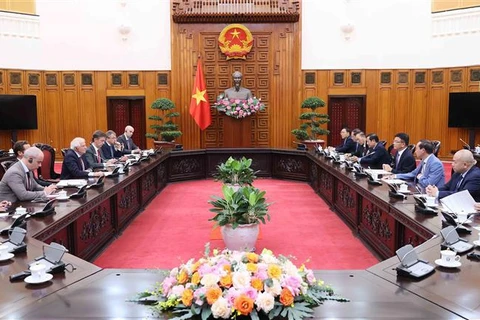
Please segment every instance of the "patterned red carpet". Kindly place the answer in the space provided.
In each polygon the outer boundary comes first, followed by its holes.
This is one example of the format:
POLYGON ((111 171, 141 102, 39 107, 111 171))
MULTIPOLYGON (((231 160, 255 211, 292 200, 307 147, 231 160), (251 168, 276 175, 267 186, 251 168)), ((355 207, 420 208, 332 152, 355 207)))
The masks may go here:
MULTIPOLYGON (((221 183, 210 180, 202 180, 169 184, 131 224, 122 235, 107 248, 94 263, 105 268, 172 268, 193 257, 199 258, 203 252, 204 245, 209 241, 212 248, 224 248, 223 240, 211 240, 212 223, 207 220, 213 215, 209 211, 210 206, 207 202, 212 194, 221 195, 221 183)), ((262 239, 257 241, 257 253, 266 247, 277 254, 296 256, 298 264, 308 261, 307 266, 316 269, 365 269, 378 262, 337 215, 331 211, 321 198, 315 194, 308 184, 301 182, 267 179, 259 179, 254 183, 255 187, 266 190, 267 202, 274 202, 269 211, 272 218, 270 222, 262 226, 262 239)))

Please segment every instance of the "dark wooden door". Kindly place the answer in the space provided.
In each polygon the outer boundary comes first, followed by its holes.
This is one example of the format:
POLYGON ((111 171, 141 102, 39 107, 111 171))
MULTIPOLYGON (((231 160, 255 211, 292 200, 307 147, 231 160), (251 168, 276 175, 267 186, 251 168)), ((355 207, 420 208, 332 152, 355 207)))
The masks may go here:
POLYGON ((335 146, 339 145, 341 142, 340 130, 344 127, 349 127, 350 129, 359 128, 363 131, 365 131, 365 96, 344 96, 340 97, 330 96, 328 103, 330 121, 327 128, 330 130, 330 134, 328 138, 328 145, 335 146))
POLYGON ((129 97, 123 98, 108 98, 108 128, 115 131, 118 136, 124 133, 124 130, 127 125, 131 125, 135 130, 134 134, 132 138, 135 144, 142 149, 145 149, 152 146, 147 146, 145 135, 146 131, 145 124, 146 123, 145 116, 145 102, 144 97, 129 97))

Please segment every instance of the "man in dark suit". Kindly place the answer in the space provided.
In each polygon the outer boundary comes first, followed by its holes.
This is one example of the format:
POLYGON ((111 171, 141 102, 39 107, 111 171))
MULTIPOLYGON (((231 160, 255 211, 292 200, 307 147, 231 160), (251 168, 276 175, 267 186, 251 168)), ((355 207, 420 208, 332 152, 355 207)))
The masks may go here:
POLYGON ((108 160, 111 159, 117 159, 121 161, 126 161, 128 157, 124 156, 123 157, 123 152, 121 150, 121 145, 117 142, 117 138, 116 134, 113 130, 109 130, 105 133, 106 135, 106 139, 104 144, 102 145, 101 150, 103 154, 104 159, 108 160))
POLYGON ((355 152, 356 147, 356 143, 355 142, 352 138, 350 129, 346 127, 345 127, 341 130, 340 134, 343 140, 341 144, 335 148, 335 151, 341 153, 351 153, 355 152))
POLYGON ((87 161, 89 167, 93 169, 105 168, 109 165, 113 164, 118 161, 114 159, 106 160, 101 148, 105 144, 106 136, 104 132, 100 130, 96 130, 93 134, 92 138, 92 142, 90 146, 86 149, 85 157, 87 161))
POLYGON ((369 134, 367 137, 367 144, 369 149, 366 155, 360 158, 358 157, 352 157, 354 161, 359 161, 357 162, 363 166, 368 167, 372 169, 380 169, 384 166, 382 165, 390 163, 391 158, 387 151, 383 145, 379 143, 379 137, 375 134, 369 134))
POLYGON ((120 136, 119 136, 117 140, 123 147, 123 153, 126 154, 136 153, 140 153, 142 151, 135 144, 132 139, 133 133, 134 133, 134 129, 132 126, 128 125, 125 128, 125 133, 120 136))
POLYGON ((449 182, 441 187, 432 186, 432 185, 427 186, 426 191, 428 195, 435 196, 439 199, 460 191, 468 190, 472 196, 476 201, 480 201, 480 169, 475 166, 476 162, 471 151, 463 149, 456 152, 453 158, 452 168, 454 172, 449 182))
POLYGON ((6 172, 0 182, 0 198, 10 202, 38 200, 48 200, 47 196, 56 190, 56 185, 53 184, 47 187, 40 186, 35 180, 32 172, 40 167, 44 157, 43 152, 39 149, 35 147, 29 147, 24 153, 23 158, 11 166, 6 172))
POLYGON ((356 145, 355 150, 351 155, 352 156, 356 156, 354 157, 360 158, 366 155, 368 151, 368 147, 366 143, 366 134, 360 131, 355 136, 356 145))
POLYGON ((393 160, 393 165, 387 164, 383 165, 383 170, 394 173, 406 173, 410 172, 414 170, 416 166, 416 162, 411 151, 408 149, 409 139, 408 134, 404 133, 397 133, 394 138, 393 143, 393 147, 396 151, 395 156, 393 160))
POLYGON ((87 148, 86 143, 84 139, 80 137, 76 137, 71 141, 70 145, 70 149, 66 151, 65 157, 62 166, 61 179, 73 179, 93 177, 99 177, 104 175, 103 172, 92 172, 88 165, 85 155, 87 148))
POLYGON ((408 173, 403 173, 391 175, 389 178, 396 178, 404 180, 412 180, 423 188, 425 188, 429 185, 434 185, 441 188, 445 183, 445 177, 443 164, 433 153, 433 145, 431 141, 427 140, 421 140, 416 144, 415 153, 416 157, 421 160, 420 164, 412 171, 408 173))

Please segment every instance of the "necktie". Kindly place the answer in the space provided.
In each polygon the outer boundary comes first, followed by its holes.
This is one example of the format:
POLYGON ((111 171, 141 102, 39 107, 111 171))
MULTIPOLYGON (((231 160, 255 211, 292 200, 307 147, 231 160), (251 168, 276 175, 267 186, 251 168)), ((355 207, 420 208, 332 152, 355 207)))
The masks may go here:
POLYGON ((31 184, 30 171, 29 171, 27 172, 26 173, 26 187, 27 191, 31 191, 31 184))
POLYGON ((81 158, 77 158, 80 160, 78 160, 81 168, 82 168, 83 171, 85 171, 85 166, 83 160, 81 158))
POLYGON ((101 160, 100 151, 101 150, 97 149, 97 162, 99 163, 103 162, 101 160))
POLYGON ((113 145, 110 145, 111 157, 113 160, 114 156, 114 149, 113 145))
POLYGON ((461 185, 463 181, 464 177, 462 174, 458 182, 459 183, 457 183, 455 188, 454 191, 455 192, 459 191, 461 185))
POLYGON ((130 141, 130 139, 126 140, 127 145, 127 149, 130 150, 131 150, 130 141))
POLYGON ((397 168, 399 163, 400 157, 399 153, 397 151, 396 158, 395 167, 397 168))
POLYGON ((426 165, 426 161, 424 161, 423 163, 422 161, 422 166, 420 172, 423 176, 425 171, 426 165))

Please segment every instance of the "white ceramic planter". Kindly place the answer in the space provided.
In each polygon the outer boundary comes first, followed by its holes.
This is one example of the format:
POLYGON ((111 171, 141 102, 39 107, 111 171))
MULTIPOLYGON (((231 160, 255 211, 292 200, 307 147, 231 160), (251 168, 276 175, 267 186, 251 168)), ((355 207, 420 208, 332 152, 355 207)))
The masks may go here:
POLYGON ((259 232, 259 224, 250 224, 246 225, 240 225, 234 229, 229 225, 221 227, 221 231, 223 239, 227 248, 231 250, 246 251, 253 251, 255 248, 255 244, 257 240, 259 232))

